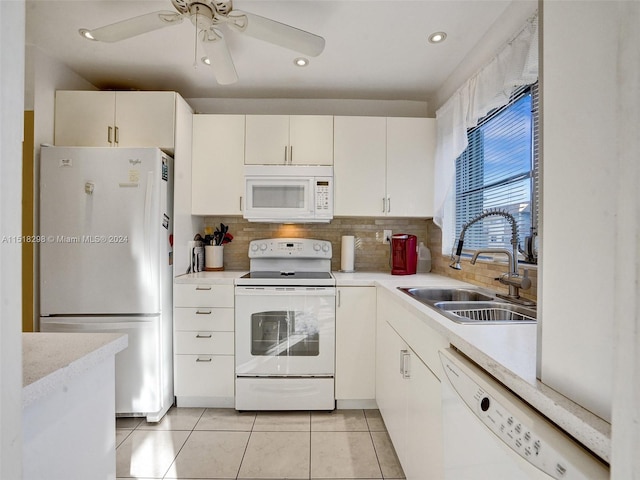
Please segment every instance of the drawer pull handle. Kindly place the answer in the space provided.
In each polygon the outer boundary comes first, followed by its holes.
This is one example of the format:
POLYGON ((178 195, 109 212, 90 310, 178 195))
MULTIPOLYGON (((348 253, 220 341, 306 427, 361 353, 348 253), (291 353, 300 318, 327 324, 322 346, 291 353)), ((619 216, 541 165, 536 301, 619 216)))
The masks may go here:
POLYGON ((212 362, 212 358, 198 358, 197 357, 196 362, 212 362))
POLYGON ((204 311, 197 310, 196 313, 198 315, 208 315, 212 314, 212 310, 204 311))
POLYGON ((207 287, 203 286, 198 286, 197 285, 196 290, 201 291, 209 291, 213 288, 210 286, 207 287))
POLYGON ((198 334, 197 333, 196 338, 212 338, 212 334, 198 334))

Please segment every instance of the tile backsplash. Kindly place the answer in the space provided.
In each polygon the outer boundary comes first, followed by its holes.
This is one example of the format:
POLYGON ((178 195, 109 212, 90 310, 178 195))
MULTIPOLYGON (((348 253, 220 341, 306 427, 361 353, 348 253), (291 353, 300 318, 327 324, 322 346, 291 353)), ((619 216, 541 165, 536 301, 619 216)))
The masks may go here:
POLYGON ((352 235, 356 237, 355 260, 355 271, 367 271, 390 272, 390 245, 382 243, 383 230, 390 230, 394 233, 403 233, 416 235, 419 241, 427 242, 427 219, 415 219, 352 217, 334 218, 329 224, 277 224, 249 222, 240 217, 205 217, 203 226, 215 228, 222 222, 229 227, 229 231, 233 236, 233 241, 224 247, 224 269, 229 270, 249 270, 248 250, 250 241, 256 239, 289 237, 298 238, 310 238, 331 241, 333 250, 332 261, 332 270, 336 271, 340 270, 341 247, 341 236, 352 235))
MULTIPOLYGON (((441 231, 431 220, 410 218, 337 217, 327 224, 277 224, 248 222, 241 217, 205 217, 203 226, 215 228, 222 222, 229 227, 229 231, 233 236, 233 241, 224 247, 224 269, 229 270, 249 270, 248 250, 250 241, 256 239, 289 237, 298 238, 310 238, 330 241, 333 247, 332 270, 336 271, 340 270, 341 247, 341 236, 353 234, 356 238, 355 261, 355 271, 390 272, 390 246, 382 242, 384 230, 390 230, 394 233, 403 233, 417 235, 418 242, 425 242, 431 251, 432 261, 432 272, 478 285, 502 293, 508 293, 508 288, 494 279, 507 271, 507 262, 491 262, 479 261, 472 266, 467 259, 462 261, 463 268, 460 272, 449 268, 449 255, 441 255, 442 236, 441 231)), ((533 300, 537 300, 537 267, 528 267, 520 264, 520 274, 527 267, 533 285, 530 290, 520 292, 522 296, 533 300)))

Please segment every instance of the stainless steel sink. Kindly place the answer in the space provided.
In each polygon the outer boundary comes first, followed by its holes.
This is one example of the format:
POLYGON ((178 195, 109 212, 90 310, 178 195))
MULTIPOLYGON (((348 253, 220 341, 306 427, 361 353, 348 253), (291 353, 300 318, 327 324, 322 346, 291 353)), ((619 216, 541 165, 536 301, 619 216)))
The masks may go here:
POLYGON ((439 309, 446 316, 459 323, 478 323, 491 324, 536 323, 536 311, 526 307, 498 301, 460 302, 453 301, 449 302, 438 302, 434 304, 434 307, 439 309))
POLYGON ((398 288, 403 292, 424 304, 434 309, 454 322, 465 324, 482 324, 487 325, 536 323, 536 309, 510 303, 498 298, 490 292, 482 289, 464 288, 439 288, 415 287, 413 288, 398 288))
POLYGON ((436 302, 447 301, 462 301, 466 302, 471 301, 488 301, 495 300, 495 296, 478 290, 467 288, 400 288, 400 290, 415 298, 423 303, 432 305, 436 302))

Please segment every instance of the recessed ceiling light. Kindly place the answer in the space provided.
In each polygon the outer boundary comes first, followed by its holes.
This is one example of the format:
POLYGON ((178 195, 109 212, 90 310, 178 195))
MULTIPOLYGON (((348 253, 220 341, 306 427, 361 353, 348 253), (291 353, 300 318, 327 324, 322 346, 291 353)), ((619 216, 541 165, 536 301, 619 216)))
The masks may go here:
POLYGON ((445 32, 436 32, 432 34, 428 37, 428 41, 431 43, 440 43, 444 41, 445 40, 447 36, 445 32))
POLYGON ((95 40, 91 33, 88 29, 82 28, 83 29, 79 29, 79 34, 83 37, 90 40, 95 40))
POLYGON ((299 67, 304 67, 308 65, 309 64, 309 60, 307 58, 301 57, 297 57, 299 58, 294 59, 294 64, 299 67))
POLYGON ((201 58, 201 60, 202 62, 207 65, 211 65, 211 60, 206 56, 205 56, 201 58))

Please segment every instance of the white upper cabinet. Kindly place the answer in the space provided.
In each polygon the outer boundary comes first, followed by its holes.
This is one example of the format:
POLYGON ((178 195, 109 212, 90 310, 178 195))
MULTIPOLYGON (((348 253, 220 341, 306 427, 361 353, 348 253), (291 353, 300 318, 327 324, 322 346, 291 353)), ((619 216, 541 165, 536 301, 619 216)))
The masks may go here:
POLYGON ((202 114, 193 116, 192 191, 192 215, 242 215, 242 200, 244 183, 243 170, 245 126, 245 115, 219 115, 202 114))
POLYGON ((384 215, 384 207, 383 200, 386 194, 386 117, 335 117, 334 146, 334 216, 379 216, 384 215))
POLYGON ((433 217, 433 175, 435 148, 435 119, 418 118, 350 117, 335 117, 335 148, 334 152, 335 198, 334 215, 339 216, 381 216, 404 217, 433 217))
POLYGON ((62 146, 96 146, 137 147, 157 147, 171 152, 175 144, 175 130, 176 92, 87 91, 56 91, 54 144, 62 146))
POLYGON ((433 204, 433 180, 435 149, 436 142, 435 119, 419 118, 387 118, 387 155, 386 214, 395 217, 430 217, 434 215, 433 204))
POLYGON ((333 165, 333 116, 312 116, 302 115, 298 116, 278 115, 246 115, 245 164, 252 164, 265 165, 269 164, 284 165, 289 164, 312 165, 333 165))

